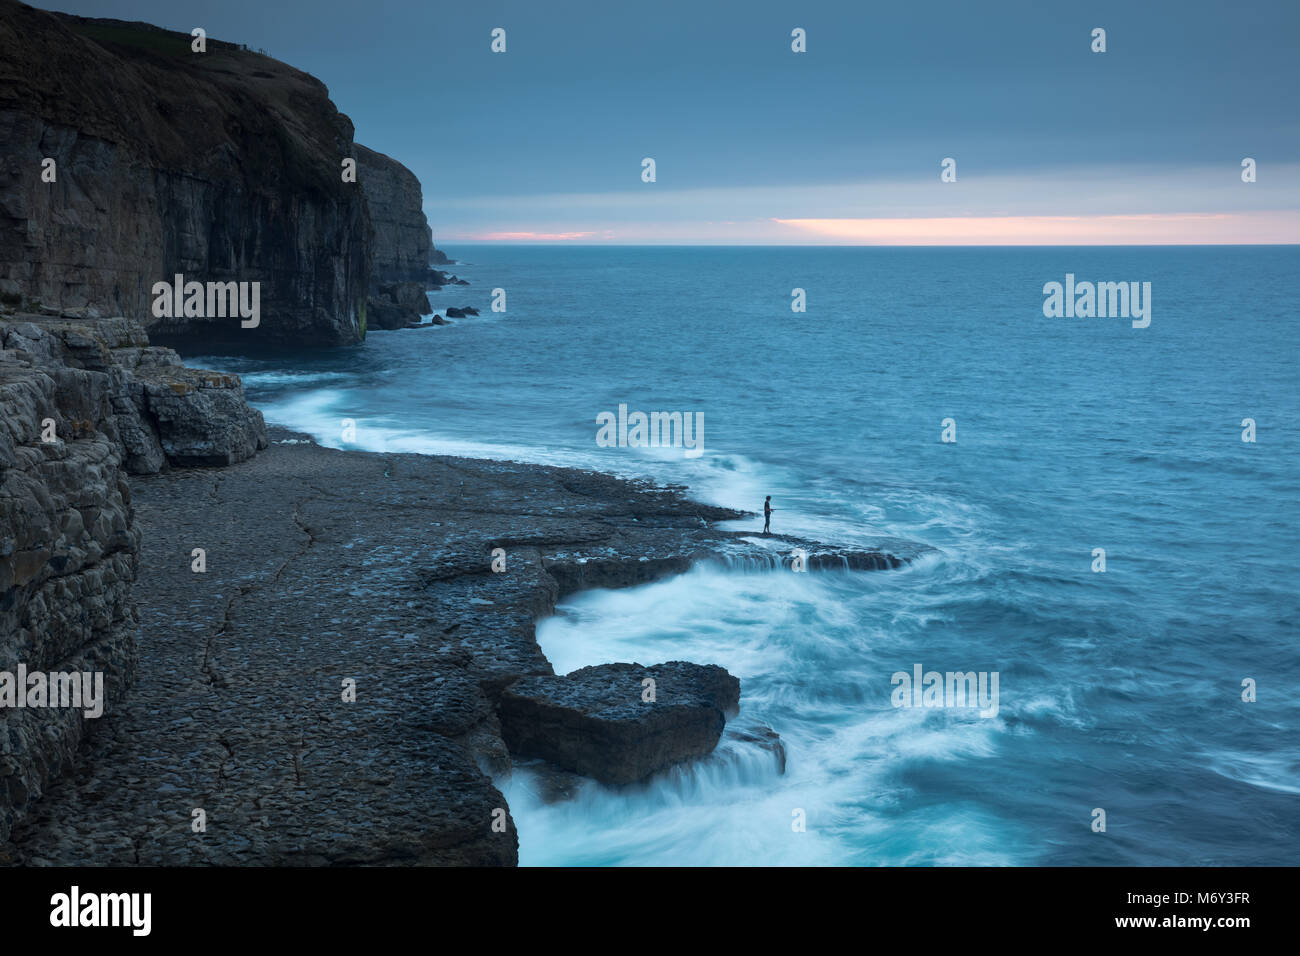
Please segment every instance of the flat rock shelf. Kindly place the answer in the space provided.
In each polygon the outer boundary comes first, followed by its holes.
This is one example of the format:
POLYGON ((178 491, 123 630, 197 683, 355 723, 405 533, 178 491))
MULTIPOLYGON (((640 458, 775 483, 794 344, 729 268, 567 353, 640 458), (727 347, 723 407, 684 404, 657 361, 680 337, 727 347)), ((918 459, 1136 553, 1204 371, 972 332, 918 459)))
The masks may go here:
POLYGON ((637 585, 683 571, 700 559, 754 567, 787 567, 801 548, 810 569, 889 569, 932 549, 900 541, 878 550, 841 551, 813 542, 720 531, 714 524, 743 514, 691 501, 680 492, 584 471, 506 462, 332 450, 276 428, 268 451, 221 469, 179 468, 130 480, 141 544, 135 594, 142 630, 137 676, 123 703, 97 723, 75 766, 52 783, 0 847, 0 862, 11 864, 514 865, 518 842, 508 806, 489 776, 510 772, 513 739, 521 757, 546 756, 568 769, 618 784, 710 750, 740 691, 726 671, 681 662, 585 669, 570 680, 556 676, 535 641, 534 626, 564 595, 583 588, 637 585), (528 729, 533 710, 561 728, 599 722, 625 705, 609 700, 612 674, 632 705, 639 704, 643 676, 658 673, 663 701, 680 712, 613 728, 614 749, 583 745, 582 734, 555 735, 551 754, 528 729), (642 755, 621 749, 641 728, 656 735, 642 755), (204 549, 205 571, 193 571, 194 549, 204 549), (506 568, 493 571, 493 550, 500 548, 506 568), (200 809, 207 829, 194 832, 200 809))

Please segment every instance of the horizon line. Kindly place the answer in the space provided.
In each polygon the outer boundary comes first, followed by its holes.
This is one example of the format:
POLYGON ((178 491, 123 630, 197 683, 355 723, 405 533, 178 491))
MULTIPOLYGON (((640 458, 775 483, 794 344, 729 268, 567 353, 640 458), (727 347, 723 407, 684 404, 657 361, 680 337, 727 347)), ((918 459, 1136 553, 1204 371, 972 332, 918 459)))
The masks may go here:
POLYGON ((633 247, 726 248, 868 248, 891 249, 962 248, 1178 248, 1276 247, 1280 248, 1300 246, 1300 240, 1280 242, 1151 242, 1007 243, 891 243, 865 242, 852 243, 778 242, 668 242, 617 240, 601 242, 536 239, 475 239, 449 238, 435 241, 434 247, 440 249, 452 245, 496 246, 538 246, 584 248, 602 248, 612 246, 633 247))
POLYGON ((635 220, 612 223, 533 222, 530 228, 476 228, 462 222, 443 223, 448 233, 465 241, 534 243, 667 245, 720 243, 733 245, 948 246, 1059 246, 1300 245, 1300 208, 1228 212, 1050 215, 942 216, 891 218, 768 218, 757 220, 693 220, 652 224, 635 220))

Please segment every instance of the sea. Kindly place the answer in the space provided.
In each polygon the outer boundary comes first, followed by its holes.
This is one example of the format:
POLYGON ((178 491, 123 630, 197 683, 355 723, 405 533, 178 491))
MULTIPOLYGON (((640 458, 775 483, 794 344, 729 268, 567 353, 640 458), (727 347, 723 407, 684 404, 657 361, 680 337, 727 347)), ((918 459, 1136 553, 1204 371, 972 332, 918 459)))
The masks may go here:
POLYGON ((1300 862, 1300 323, 1298 247, 862 248, 467 245, 445 249, 469 284, 430 292, 430 313, 468 304, 481 313, 440 328, 370 332, 363 346, 256 356, 185 356, 190 362, 238 373, 265 417, 335 447, 517 460, 588 468, 686 486, 694 498, 755 513, 726 527, 758 533, 765 496, 772 496, 772 530, 848 547, 904 538, 937 550, 900 571, 803 573, 705 564, 659 584, 574 594, 538 627, 538 640, 558 673, 609 661, 718 663, 741 679, 741 708, 713 755, 627 788, 586 782, 571 799, 552 803, 527 769, 499 781, 519 830, 521 865, 1250 865, 1300 862), (703 450, 598 443, 598 416, 633 411, 690 413, 703 450), (1148 317, 1045 314, 1050 283, 1149 283, 1148 317), (949 691, 949 672, 996 677, 997 707, 974 708, 949 691), (781 735, 786 766, 746 735, 763 725, 781 735), (900 678, 938 673, 930 699, 900 678))

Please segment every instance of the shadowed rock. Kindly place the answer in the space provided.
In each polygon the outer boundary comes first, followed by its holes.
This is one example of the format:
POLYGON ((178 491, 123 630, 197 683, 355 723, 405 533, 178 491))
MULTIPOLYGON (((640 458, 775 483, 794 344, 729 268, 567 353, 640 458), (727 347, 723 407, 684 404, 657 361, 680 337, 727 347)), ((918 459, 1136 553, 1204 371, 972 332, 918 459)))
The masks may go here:
POLYGON ((192 36, 144 24, 53 14, 9 0, 0 0, 0 136, 7 162, 0 183, 0 294, 90 316, 123 314, 146 317, 151 333, 179 340, 332 345, 360 342, 372 250, 370 219, 361 188, 341 180, 340 161, 352 153, 353 123, 337 110, 320 80, 271 58, 210 37, 204 55, 191 52, 192 36), (202 282, 260 282, 262 324, 247 330, 228 316, 153 318, 151 287, 178 274, 202 282), (57 181, 46 183, 38 175, 44 157, 57 161, 57 181))
POLYGON ((725 714, 738 708, 740 682, 719 666, 673 661, 651 667, 622 663, 585 667, 565 676, 523 678, 507 686, 498 705, 504 739, 513 753, 545 759, 565 769, 611 784, 633 783, 680 762, 712 752, 725 726, 725 714))
POLYGON ((429 311, 426 290, 437 284, 430 266, 432 251, 432 232, 423 209, 422 187, 416 176, 398 161, 359 144, 353 144, 358 166, 358 183, 363 191, 374 231, 367 305, 367 326, 371 329, 395 329, 407 326, 429 311))
POLYGON ((757 725, 744 730, 730 731, 733 739, 744 744, 752 745, 771 754, 773 758, 778 774, 784 774, 786 770, 786 763, 787 757, 784 745, 777 733, 765 725, 757 725))
MULTIPOLYGON (((151 348, 139 324, 124 319, 74 320, 41 315, 0 319, 0 587, 0 672, 15 673, 20 664, 29 671, 103 674, 107 712, 117 709, 137 669, 139 624, 132 596, 141 539, 126 479, 127 472, 154 473, 176 464, 226 464, 248 458, 267 442, 261 414, 247 406, 238 377, 185 368, 171 349, 151 348)), ((0 840, 57 778, 71 771, 84 736, 107 717, 85 717, 82 708, 11 709, 0 710, 0 840)))
POLYGON ((0 345, 8 362, 41 369, 61 383, 62 404, 69 412, 57 433, 64 435, 79 422, 88 421, 92 414, 88 404, 104 398, 110 403, 102 424, 107 436, 120 446, 122 461, 129 474, 152 474, 171 466, 224 466, 248 459, 268 444, 263 414, 247 405, 239 376, 186 367, 173 349, 151 346, 141 324, 125 318, 81 319, 57 316, 17 315, 0 317, 0 345))

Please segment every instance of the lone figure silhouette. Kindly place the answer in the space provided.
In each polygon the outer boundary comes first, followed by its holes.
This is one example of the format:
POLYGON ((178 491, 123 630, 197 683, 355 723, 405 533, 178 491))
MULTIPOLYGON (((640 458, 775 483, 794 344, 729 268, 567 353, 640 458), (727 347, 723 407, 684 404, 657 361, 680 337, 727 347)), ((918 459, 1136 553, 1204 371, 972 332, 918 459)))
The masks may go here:
POLYGON ((774 509, 770 505, 771 496, 770 495, 765 498, 764 510, 765 522, 763 532, 764 536, 770 534, 770 516, 774 509))

